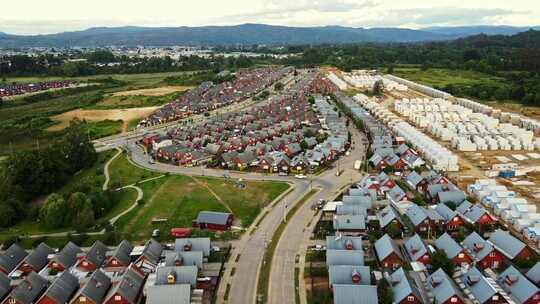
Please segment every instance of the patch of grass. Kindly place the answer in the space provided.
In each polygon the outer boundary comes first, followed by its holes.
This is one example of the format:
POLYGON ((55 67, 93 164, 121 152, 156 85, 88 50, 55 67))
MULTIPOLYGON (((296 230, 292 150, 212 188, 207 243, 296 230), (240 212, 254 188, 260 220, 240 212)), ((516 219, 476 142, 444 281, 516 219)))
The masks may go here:
POLYGON ((87 123, 90 139, 96 139, 112 135, 121 133, 122 129, 123 121, 119 120, 114 121, 112 120, 103 120, 105 121, 91 122, 87 123))
POLYGON ((503 78, 493 76, 475 71, 465 70, 461 70, 439 69, 433 68, 426 70, 422 70, 418 68, 396 68, 393 73, 397 76, 406 78, 412 81, 419 82, 431 86, 443 87, 449 85, 465 85, 470 86, 482 84, 499 84, 505 81, 503 78))
MULTIPOLYGON (((111 176, 110 184, 118 187, 123 186, 131 185, 143 180, 155 177, 162 175, 161 174, 143 169, 133 165, 128 160, 125 154, 116 158, 111 164, 109 168, 111 176)), ((146 200, 146 194, 145 197, 146 200)))
POLYGON ((282 193, 290 188, 289 184, 281 182, 253 181, 245 181, 246 189, 239 189, 235 187, 235 182, 223 179, 204 178, 197 178, 207 184, 231 209, 235 215, 242 223, 242 227, 249 227, 262 209, 273 201, 282 193))
POLYGON ((259 275, 257 287, 257 295, 262 298, 262 303, 266 303, 268 296, 268 291, 272 260, 278 243, 290 218, 296 213, 298 209, 314 195, 319 190, 313 189, 305 195, 301 200, 294 205, 287 214, 285 218, 288 221, 279 223, 280 224, 274 233, 266 251, 263 258, 263 262, 259 275))
POLYGON ((95 109, 105 110, 112 109, 121 109, 128 108, 145 107, 160 106, 170 102, 180 97, 184 92, 177 92, 161 96, 145 96, 141 95, 125 96, 111 96, 107 97, 104 101, 94 105, 88 108, 95 109))

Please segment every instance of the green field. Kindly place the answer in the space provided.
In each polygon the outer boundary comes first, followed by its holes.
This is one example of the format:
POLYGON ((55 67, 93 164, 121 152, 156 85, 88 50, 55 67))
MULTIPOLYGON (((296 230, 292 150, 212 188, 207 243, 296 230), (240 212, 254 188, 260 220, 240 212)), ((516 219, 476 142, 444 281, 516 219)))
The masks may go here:
POLYGON ((125 186, 137 183, 143 180, 163 175, 158 173, 146 170, 133 165, 128 160, 127 155, 122 155, 117 158, 113 161, 109 167, 111 173, 110 180, 110 184, 113 188, 125 186))
POLYGON ((448 85, 467 86, 478 85, 482 84, 499 85, 504 83, 505 79, 474 71, 463 70, 438 69, 434 68, 423 70, 419 68, 395 68, 393 73, 397 76, 401 77, 430 86, 443 87, 448 85))

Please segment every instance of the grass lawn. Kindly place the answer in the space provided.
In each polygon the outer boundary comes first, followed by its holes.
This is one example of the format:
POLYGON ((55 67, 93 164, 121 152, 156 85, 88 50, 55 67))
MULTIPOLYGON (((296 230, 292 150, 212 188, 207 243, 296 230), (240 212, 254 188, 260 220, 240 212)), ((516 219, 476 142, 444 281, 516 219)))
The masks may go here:
POLYGON ((122 131, 123 121, 121 120, 103 120, 105 121, 88 122, 88 126, 89 134, 91 139, 96 139, 116 134, 120 133, 122 131))
POLYGON ((418 68, 394 68, 394 75, 401 77, 430 86, 444 87, 448 85, 469 86, 484 84, 499 84, 505 81, 503 78, 493 76, 475 71, 463 70, 438 69, 433 68, 423 71, 418 68))
POLYGON ((146 170, 133 165, 127 159, 126 155, 123 155, 116 158, 111 164, 109 168, 111 174, 111 178, 110 183, 116 187, 125 186, 130 185, 149 178, 156 177, 162 175, 162 174, 146 170))
POLYGON ((87 109, 99 109, 103 110, 112 109, 119 109, 141 107, 147 107, 160 106, 170 102, 180 97, 184 92, 178 92, 160 96, 144 96, 140 95, 126 96, 109 96, 105 98, 105 100, 90 107, 87 109))

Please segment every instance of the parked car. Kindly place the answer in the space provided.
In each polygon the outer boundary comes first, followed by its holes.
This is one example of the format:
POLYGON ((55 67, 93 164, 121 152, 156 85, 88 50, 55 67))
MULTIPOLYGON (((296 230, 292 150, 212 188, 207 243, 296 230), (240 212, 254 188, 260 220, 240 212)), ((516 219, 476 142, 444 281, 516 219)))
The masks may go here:
POLYGON ((152 237, 154 238, 158 238, 161 234, 160 229, 154 229, 152 233, 152 237))
POLYGON ((307 177, 307 176, 302 174, 298 174, 294 176, 298 179, 306 179, 307 177))

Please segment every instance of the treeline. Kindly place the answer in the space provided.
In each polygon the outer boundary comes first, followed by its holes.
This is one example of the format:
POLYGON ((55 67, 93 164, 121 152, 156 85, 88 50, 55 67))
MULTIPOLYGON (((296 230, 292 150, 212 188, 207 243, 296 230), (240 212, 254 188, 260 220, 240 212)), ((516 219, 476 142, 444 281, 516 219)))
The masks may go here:
POLYGON ((162 58, 130 58, 126 56, 116 56, 108 51, 97 51, 91 53, 81 54, 82 60, 70 60, 68 56, 62 57, 45 56, 33 57, 20 55, 5 57, 0 61, 0 75, 7 76, 60 76, 67 77, 86 76, 104 74, 123 74, 169 72, 215 69, 219 70, 245 68, 253 66, 256 62, 246 56, 233 57, 213 56, 206 58, 195 56, 182 56, 177 61, 167 56, 162 58))
POLYGON ((73 121, 62 137, 57 141, 46 143, 40 149, 17 152, 11 155, 4 162, 0 174, 0 215, 0 227, 6 227, 14 224, 19 220, 29 217, 36 218, 38 212, 36 208, 32 207, 31 201, 39 196, 53 192, 65 184, 74 174, 83 169, 91 167, 97 161, 97 154, 86 133, 86 128, 84 123, 77 121, 73 121))

